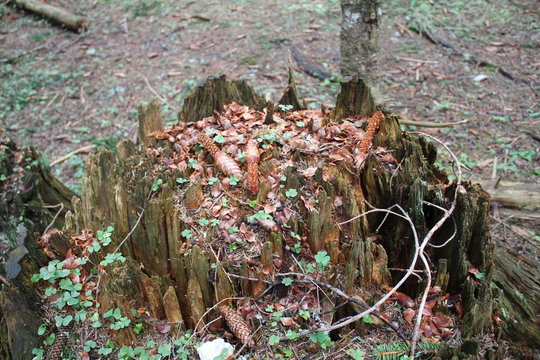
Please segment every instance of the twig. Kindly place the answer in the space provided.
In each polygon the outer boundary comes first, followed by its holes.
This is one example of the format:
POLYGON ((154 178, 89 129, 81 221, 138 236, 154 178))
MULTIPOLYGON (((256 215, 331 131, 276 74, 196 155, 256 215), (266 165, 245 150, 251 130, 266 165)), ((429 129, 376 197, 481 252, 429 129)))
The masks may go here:
POLYGON ((59 203, 59 204, 52 206, 46 206, 49 208, 54 208, 59 206, 60 208, 55 215, 52 220, 46 228, 43 233, 42 236, 44 236, 47 232, 53 225, 57 218, 64 208, 64 204, 63 203, 59 203))
POLYGON ((455 154, 451 151, 447 145, 438 139, 428 134, 417 132, 417 134, 427 137, 441 144, 448 152, 453 159, 455 164, 457 167, 457 178, 455 186, 454 197, 450 209, 446 210, 442 218, 433 226, 425 237, 420 250, 420 256, 426 268, 428 277, 426 287, 420 304, 418 310, 418 314, 412 338, 410 356, 414 360, 417 343, 420 335, 420 328, 423 312, 431 284, 431 273, 429 270, 429 264, 426 259, 423 250, 425 246, 433 236, 442 226, 451 215, 457 206, 457 199, 461 184, 462 172, 460 163, 455 154))
POLYGON ((533 81, 519 78, 504 68, 500 66, 495 65, 489 62, 484 60, 480 60, 473 56, 469 54, 467 55, 458 48, 449 42, 437 37, 427 28, 422 29, 418 29, 415 27, 408 27, 413 31, 425 37, 429 41, 437 45, 440 45, 451 50, 455 54, 463 57, 465 61, 482 67, 491 67, 497 69, 495 70, 508 79, 512 80, 512 81, 524 83, 532 87, 536 87, 540 86, 540 84, 536 83, 533 81))
POLYGON ((144 209, 141 209, 141 213, 140 213, 137 221, 130 231, 121 242, 118 246, 113 253, 113 254, 117 252, 128 239, 134 231, 140 222, 142 218, 144 213, 144 209))
MULTIPOLYGON (((305 277, 305 279, 294 278, 292 282, 303 283, 310 283, 318 286, 319 287, 325 287, 349 302, 354 303, 365 309, 369 307, 366 303, 358 299, 348 295, 340 289, 322 281, 316 280, 305 274, 293 272, 286 273, 275 274, 275 276, 283 277, 290 276, 305 277)), ((281 284, 281 281, 270 281, 262 279, 254 278, 233 274, 226 274, 231 277, 250 281, 263 282, 270 285, 270 288, 279 284, 281 284)), ((389 322, 377 311, 373 311, 372 314, 379 319, 388 325, 392 330, 396 332, 401 339, 406 340, 405 335, 401 333, 397 327, 389 322)), ((323 329, 318 331, 330 331, 327 329, 323 329)), ((282 340, 287 340, 285 336, 282 340)))
POLYGON ((414 126, 430 128, 441 128, 452 127, 457 125, 464 124, 468 122, 468 120, 463 120, 455 122, 446 122, 442 123, 428 122, 416 121, 412 120, 408 120, 404 115, 399 115, 400 119, 399 122, 401 125, 414 126))
MULTIPOLYGON (((304 274, 292 272, 290 273, 276 274, 276 276, 288 276, 292 275, 305 277, 307 279, 294 279, 293 281, 301 283, 312 283, 320 287, 324 287, 330 290, 339 296, 345 299, 349 302, 355 303, 365 309, 369 308, 368 304, 354 297, 348 295, 340 289, 334 286, 324 282, 316 280, 309 276, 304 274)), ((373 311, 372 315, 378 318, 385 323, 394 331, 398 334, 398 336, 404 340, 407 338, 399 330, 399 329, 389 322, 377 311, 373 311)))
POLYGON ((408 28, 402 24, 398 22, 395 22, 395 24, 408 34, 411 38, 414 38, 415 37, 413 33, 408 28))
POLYGON ((1 282, 6 285, 6 286, 11 288, 12 286, 12 284, 4 277, 0 275, 0 282, 1 282))
POLYGON ((52 40, 44 44, 36 47, 27 51, 21 53, 13 57, 0 59, 0 63, 13 63, 17 60, 22 57, 24 57, 47 47, 54 41, 52 40))
POLYGON ((149 90, 161 101, 165 104, 169 106, 174 109, 174 108, 175 107, 168 103, 168 101, 159 94, 150 84, 148 78, 141 73, 137 71, 136 71, 143 79, 149 90))
POLYGON ((85 153, 90 151, 96 148, 96 144, 91 144, 79 148, 55 160, 50 163, 49 166, 52 167, 64 161, 65 161, 73 156, 78 154, 81 153, 85 153))
POLYGON ((341 225, 358 219, 370 213, 379 212, 388 212, 404 219, 409 223, 414 239, 415 247, 415 251, 413 255, 413 258, 405 276, 389 291, 378 301, 371 307, 361 313, 341 321, 325 329, 316 329, 304 331, 299 333, 298 336, 304 336, 323 331, 333 331, 353 323, 374 312, 389 298, 393 295, 410 276, 414 270, 419 254, 422 249, 419 245, 418 235, 411 218, 398 204, 391 206, 396 207, 400 210, 402 214, 386 209, 378 209, 370 210, 341 223, 337 225, 341 225))
MULTIPOLYGON (((412 275, 416 277, 417 277, 421 282, 422 278, 421 276, 417 274, 418 272, 422 273, 426 272, 422 270, 414 270, 412 274, 412 275)), ((393 271, 397 271, 406 272, 407 270, 408 269, 396 268, 389 268, 386 270, 393 271)))
MULTIPOLYGON (((454 226, 454 233, 450 236, 448 240, 446 240, 443 244, 437 245, 432 244, 430 243, 429 245, 434 248, 441 248, 447 245, 450 241, 454 239, 454 238, 457 234, 457 226, 455 221, 453 217, 452 218, 454 226)), ((441 210, 444 212, 448 211, 442 207, 432 203, 425 201, 423 201, 423 203, 441 210)))
POLYGON ((227 297, 229 298, 225 298, 219 301, 207 310, 200 318, 194 328, 193 332, 192 337, 199 331, 197 330, 201 322, 205 317, 207 315, 212 311, 217 308, 217 306, 221 303, 225 301, 232 300, 240 300, 244 298, 242 297, 227 297))

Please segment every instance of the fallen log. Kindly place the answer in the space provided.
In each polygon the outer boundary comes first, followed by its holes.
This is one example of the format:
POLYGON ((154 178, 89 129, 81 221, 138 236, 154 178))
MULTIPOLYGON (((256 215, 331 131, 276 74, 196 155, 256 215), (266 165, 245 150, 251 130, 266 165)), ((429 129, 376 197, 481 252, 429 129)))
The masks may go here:
POLYGON ((492 201, 496 202, 500 205, 507 207, 520 208, 527 207, 536 208, 540 208, 540 185, 533 183, 514 182, 508 181, 481 180, 477 182, 490 194, 492 201))
POLYGON ((14 3, 21 8, 42 16, 71 30, 78 33, 85 31, 88 27, 88 23, 84 18, 69 12, 63 8, 45 3, 37 0, 14 0, 14 3))

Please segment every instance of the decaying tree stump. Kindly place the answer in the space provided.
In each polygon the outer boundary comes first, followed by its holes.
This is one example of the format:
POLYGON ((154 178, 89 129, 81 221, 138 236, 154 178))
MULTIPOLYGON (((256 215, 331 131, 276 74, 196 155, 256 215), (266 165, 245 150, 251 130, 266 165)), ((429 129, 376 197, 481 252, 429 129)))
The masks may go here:
MULTIPOLYGON (((290 218, 287 225, 294 232, 305 238, 311 255, 325 249, 330 255, 335 266, 342 269, 341 287, 348 293, 354 293, 355 287, 388 285, 403 274, 389 272, 386 268, 407 268, 412 250, 410 229, 404 221, 389 219, 378 234, 380 238, 375 244, 373 235, 384 215, 374 214, 340 227, 336 225, 336 219, 347 220, 367 211, 367 203, 382 208, 398 203, 410 213, 421 237, 438 218, 441 210, 428 206, 426 201, 446 208, 452 200, 453 188, 445 186, 445 177, 433 166, 436 156, 436 148, 421 137, 401 133, 396 115, 387 113, 373 142, 373 148, 382 147, 388 150, 400 165, 398 169, 382 164, 375 155, 368 156, 363 170, 359 172, 340 164, 322 163, 312 177, 321 189, 317 198, 319 204, 308 210, 300 201, 295 208, 299 216, 290 218), (343 199, 343 204, 338 210, 333 200, 336 196, 343 199)), ((156 140, 155 132, 143 134, 156 147, 165 147, 161 154, 147 153, 134 150, 134 145, 127 141, 119 145, 120 150, 118 161, 113 154, 102 149, 88 158, 81 200, 74 202, 77 228, 97 230, 113 224, 117 227, 112 241, 115 247, 135 225, 140 208, 145 211, 141 222, 121 250, 142 264, 146 274, 158 277, 162 296, 173 283, 183 318, 188 328, 193 328, 203 313, 217 302, 236 293, 227 281, 208 282, 208 274, 212 263, 220 262, 208 248, 208 243, 192 243, 180 234, 192 227, 186 220, 190 209, 197 209, 203 201, 200 182, 178 190, 177 178, 189 178, 189 169, 154 172, 155 164, 165 157, 173 158, 174 143, 183 139, 156 140), (151 189, 157 178, 162 184, 157 192, 151 189), (183 202, 187 210, 179 209, 178 201, 183 202)), ((434 265, 445 263, 447 274, 439 285, 445 291, 462 294, 466 309, 464 333, 472 335, 491 325, 493 297, 490 287, 492 272, 492 247, 486 227, 488 196, 480 187, 464 184, 454 217, 457 238, 444 248, 428 250, 434 265), (470 265, 486 275, 484 279, 471 279, 467 272, 470 265)), ((187 98, 179 116, 180 121, 195 122, 234 101, 261 109, 262 101, 244 82, 230 82, 221 77, 208 80, 187 98)), ((331 118, 334 122, 358 114, 371 117, 375 109, 367 88, 358 80, 345 85, 331 118)), ((285 170, 286 182, 284 189, 300 189, 307 180, 293 166, 285 170)), ((434 244, 442 244, 452 235, 455 225, 450 222, 434 236, 434 244)), ((276 247, 273 238, 287 236, 279 231, 266 233, 275 254, 283 254, 284 250, 276 247)), ((143 111, 142 123, 155 124, 160 113, 143 111)), ((271 169, 270 158, 261 162, 261 180, 271 169)), ((258 199, 265 199, 268 191, 263 179, 258 199)), ((413 293, 419 290, 418 284, 410 281, 406 290, 413 293)), ((223 259, 223 266, 230 272, 236 272, 234 265, 223 259)), ((292 151, 291 156, 299 160, 310 155, 292 151)), ((242 295, 257 295, 258 291, 243 288, 242 295)), ((135 291, 127 286, 122 286, 113 293, 135 291)), ((258 270, 243 270, 244 275, 257 276, 258 270)), ((206 237, 207 241, 220 234, 210 233, 206 237)), ((140 278, 133 286, 146 285, 140 278)), ((261 254, 266 247, 262 243, 261 254)))
MULTIPOLYGON (((267 290, 269 282, 294 268, 298 261, 312 262, 317 252, 326 251, 331 263, 326 278, 329 285, 356 299, 361 294, 376 294, 379 289, 396 284, 409 266, 415 250, 413 233, 406 219, 379 212, 359 216, 373 208, 385 209, 397 205, 407 213, 414 225, 419 238, 423 238, 455 200, 456 208, 449 220, 433 235, 431 243, 445 247, 426 247, 438 292, 461 296, 464 309, 461 331, 465 338, 472 338, 485 329, 498 328, 502 336, 519 338, 535 347, 540 346, 538 321, 537 278, 533 269, 512 268, 493 248, 487 228, 489 197, 479 186, 468 183, 449 184, 445 175, 435 167, 436 148, 423 137, 401 132, 396 115, 384 109, 378 114, 369 91, 360 79, 344 84, 335 109, 329 116, 316 112, 282 112, 282 117, 274 116, 272 108, 244 82, 228 81, 224 76, 210 79, 185 100, 178 125, 170 129, 163 129, 159 107, 154 103, 140 110, 140 138, 145 148, 138 148, 127 139, 117 145, 117 154, 101 149, 87 158, 81 196, 72 199, 73 209, 65 215, 64 234, 76 234, 87 228, 93 232, 113 226, 111 249, 118 249, 128 260, 107 265, 100 280, 99 298, 101 315, 116 307, 129 317, 132 309, 146 308, 151 317, 167 321, 185 329, 202 329, 204 325, 220 316, 218 305, 234 306, 233 297, 258 297, 267 290), (249 186, 254 178, 245 176, 246 166, 241 162, 243 147, 251 138, 258 145, 258 187, 249 186), (303 116, 303 120, 286 126, 313 140, 303 142, 279 131, 286 116, 303 116), (249 131, 235 138, 238 145, 226 147, 227 130, 239 128, 248 123, 249 131), (313 146, 315 136, 326 139, 321 149, 313 146), (361 142, 369 135, 370 150, 363 153, 361 142), (370 124, 376 116, 382 121, 376 126, 370 124), (514 318, 520 320, 521 327, 513 325, 514 318), (518 300, 522 301, 520 309, 515 307, 518 300), (259 189, 254 195, 247 189, 259 189)), ((413 296, 422 293, 426 284, 411 279, 399 290, 413 296)), ((134 339, 133 332, 126 329, 113 335, 119 343, 130 344, 134 339)), ((300 107, 292 79, 284 104, 300 107)), ((327 320, 335 322, 355 310, 350 306, 327 320)), ((273 296, 283 296, 284 285, 273 288, 273 296)))
POLYGON ((3 261, 4 265, 0 272, 0 358, 30 359, 32 348, 39 347, 41 340, 37 334, 37 330, 42 321, 41 299, 36 287, 30 281, 31 276, 47 263, 47 258, 36 243, 34 233, 41 235, 48 225, 61 227, 65 213, 71 209, 71 199, 74 194, 53 176, 49 172, 47 167, 34 149, 18 147, 7 137, 0 134, 0 246, 10 245, 12 249, 3 261))

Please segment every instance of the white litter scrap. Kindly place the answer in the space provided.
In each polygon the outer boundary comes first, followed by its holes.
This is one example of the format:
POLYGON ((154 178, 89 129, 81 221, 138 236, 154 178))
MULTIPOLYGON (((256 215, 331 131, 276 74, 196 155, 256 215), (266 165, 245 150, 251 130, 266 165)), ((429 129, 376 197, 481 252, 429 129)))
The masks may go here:
POLYGON ((220 338, 209 342, 206 342, 197 349, 200 360, 213 360, 218 357, 222 358, 226 358, 234 353, 234 347, 230 344, 224 341, 224 340, 220 338), (225 354, 226 355, 222 357, 219 356, 225 354))
POLYGON ((476 82, 480 82, 485 80, 489 77, 486 75, 481 74, 479 75, 478 75, 472 78, 473 81, 476 82))

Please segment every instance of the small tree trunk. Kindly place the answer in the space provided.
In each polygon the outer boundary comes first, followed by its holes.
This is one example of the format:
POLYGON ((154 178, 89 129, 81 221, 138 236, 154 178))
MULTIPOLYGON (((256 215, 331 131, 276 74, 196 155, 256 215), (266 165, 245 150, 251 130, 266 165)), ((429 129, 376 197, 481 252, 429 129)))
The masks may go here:
POLYGON ((341 70, 342 74, 345 78, 357 76, 363 80, 371 89, 376 98, 379 93, 380 72, 379 61, 379 14, 380 0, 341 0, 342 16, 342 21, 340 38, 341 40, 341 70))

